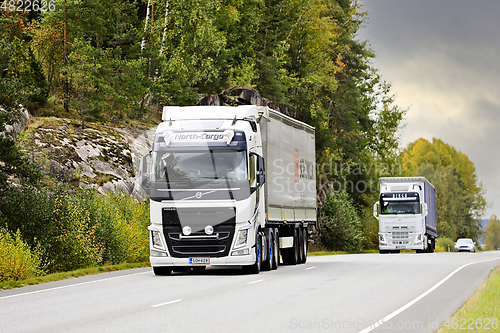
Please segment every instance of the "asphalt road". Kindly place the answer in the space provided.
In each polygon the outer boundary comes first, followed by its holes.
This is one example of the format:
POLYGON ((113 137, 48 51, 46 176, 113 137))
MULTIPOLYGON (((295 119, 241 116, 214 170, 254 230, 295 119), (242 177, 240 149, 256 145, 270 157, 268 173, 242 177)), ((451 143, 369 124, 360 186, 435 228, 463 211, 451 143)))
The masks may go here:
POLYGON ((108 273, 10 290, 0 291, 0 332, 258 332, 433 332, 466 301, 500 261, 500 252, 480 253, 441 253, 427 254, 405 253, 394 255, 365 254, 309 257, 306 264, 295 266, 280 266, 278 270, 257 275, 243 275, 239 270, 211 269, 204 272, 175 273, 171 276, 158 277, 148 268, 108 273))

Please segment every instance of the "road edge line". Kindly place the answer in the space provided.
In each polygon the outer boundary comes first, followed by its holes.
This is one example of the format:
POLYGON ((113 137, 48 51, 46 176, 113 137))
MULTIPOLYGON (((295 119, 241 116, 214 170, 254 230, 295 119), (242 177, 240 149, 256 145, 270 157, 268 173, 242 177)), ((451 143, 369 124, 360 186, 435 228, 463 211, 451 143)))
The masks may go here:
POLYGON ((362 330, 358 333, 367 333, 382 326, 384 323, 390 320, 410 307, 428 295, 444 283, 459 271, 464 268, 470 265, 488 262, 500 259, 500 258, 493 258, 495 259, 490 259, 482 261, 465 264, 456 269, 429 289, 419 296, 414 299, 393 312, 376 322, 362 330))
POLYGON ((16 294, 0 297, 0 300, 11 298, 28 295, 45 292, 62 289, 89 284, 106 281, 122 278, 127 277, 143 274, 149 273, 149 271, 145 272, 141 272, 132 274, 122 275, 114 277, 84 282, 56 287, 51 288, 32 291, 19 294, 16 294))

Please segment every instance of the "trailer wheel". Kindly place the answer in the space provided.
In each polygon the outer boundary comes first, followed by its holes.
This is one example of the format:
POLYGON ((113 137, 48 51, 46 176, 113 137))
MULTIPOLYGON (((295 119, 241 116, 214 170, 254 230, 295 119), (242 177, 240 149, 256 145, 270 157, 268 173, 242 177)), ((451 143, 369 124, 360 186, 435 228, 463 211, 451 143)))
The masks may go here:
POLYGON ((170 275, 171 275, 172 271, 172 268, 170 267, 153 267, 153 271, 155 275, 163 276, 170 275))
POLYGON ((305 228, 301 228, 301 245, 302 243, 301 250, 301 263, 306 263, 307 259, 307 229, 305 228))
POLYGON ((272 244, 273 248, 272 257, 272 264, 271 268, 272 270, 276 270, 278 268, 279 264, 280 257, 279 256, 279 233, 277 229, 273 227, 272 232, 273 241, 272 244))
POLYGON ((295 228, 294 233, 294 248, 293 246, 294 252, 294 265, 296 264, 300 264, 300 246, 301 248, 300 241, 300 233, 298 228, 295 228))
POLYGON ((257 239, 255 248, 256 254, 256 261, 253 265, 243 266, 243 268, 244 272, 248 274, 259 274, 260 270, 261 270, 262 260, 262 252, 261 254, 262 246, 262 241, 260 233, 257 234, 257 239))

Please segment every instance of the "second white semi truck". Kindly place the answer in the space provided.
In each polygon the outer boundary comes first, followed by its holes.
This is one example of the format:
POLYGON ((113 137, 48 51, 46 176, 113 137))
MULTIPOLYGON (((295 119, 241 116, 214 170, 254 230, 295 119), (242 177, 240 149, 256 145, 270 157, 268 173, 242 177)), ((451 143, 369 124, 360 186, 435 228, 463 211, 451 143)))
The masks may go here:
POLYGON ((433 185, 424 177, 388 177, 379 179, 379 188, 380 192, 379 201, 374 204, 373 212, 379 223, 379 253, 398 253, 402 250, 406 249, 415 250, 418 252, 434 252, 435 240, 437 238, 436 221, 436 209, 435 190, 433 185))
POLYGON ((163 122, 158 126, 151 152, 142 158, 139 173, 140 183, 150 196, 150 262, 156 275, 167 275, 174 271, 193 269, 203 269, 209 266, 241 266, 250 273, 277 268, 280 261, 279 250, 284 264, 298 264, 306 262, 308 231, 316 224, 315 132, 313 127, 266 107, 248 105, 235 107, 217 106, 165 107, 162 116, 163 122))

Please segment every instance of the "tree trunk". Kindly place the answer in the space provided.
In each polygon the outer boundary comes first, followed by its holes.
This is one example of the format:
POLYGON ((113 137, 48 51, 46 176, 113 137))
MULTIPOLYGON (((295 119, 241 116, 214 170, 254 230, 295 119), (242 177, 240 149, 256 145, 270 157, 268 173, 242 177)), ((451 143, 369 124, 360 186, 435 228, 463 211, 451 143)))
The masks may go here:
POLYGON ((68 46, 67 39, 67 10, 66 6, 67 2, 68 1, 64 0, 64 69, 63 73, 64 77, 64 108, 67 113, 69 113, 69 84, 67 75, 68 55, 67 44, 68 46))
POLYGON ((145 35, 147 31, 147 27, 149 19, 150 11, 150 6, 151 0, 148 0, 146 16, 145 24, 144 29, 144 34, 142 39, 141 48, 141 52, 144 50, 145 46, 145 41, 146 35, 145 35))

